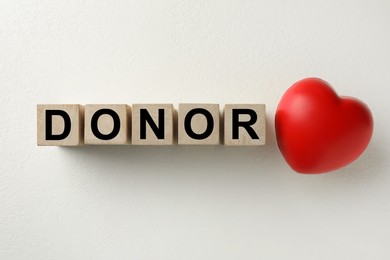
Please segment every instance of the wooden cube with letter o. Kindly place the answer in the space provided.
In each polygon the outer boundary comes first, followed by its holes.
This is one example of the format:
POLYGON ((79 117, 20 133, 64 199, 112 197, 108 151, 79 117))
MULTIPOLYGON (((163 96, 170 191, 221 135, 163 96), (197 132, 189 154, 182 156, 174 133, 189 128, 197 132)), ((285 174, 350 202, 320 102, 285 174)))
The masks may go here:
POLYGON ((85 106, 85 144, 101 145, 110 144, 116 145, 117 144, 130 144, 130 119, 131 107, 125 104, 93 104, 85 106))
POLYGON ((220 144, 220 113, 218 104, 179 104, 178 123, 178 145, 215 145, 220 144))

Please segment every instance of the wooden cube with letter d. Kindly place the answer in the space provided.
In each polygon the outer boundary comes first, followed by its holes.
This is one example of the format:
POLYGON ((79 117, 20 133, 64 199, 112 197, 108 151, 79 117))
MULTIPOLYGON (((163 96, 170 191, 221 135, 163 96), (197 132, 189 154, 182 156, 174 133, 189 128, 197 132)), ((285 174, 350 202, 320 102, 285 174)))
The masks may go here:
POLYGON ((37 142, 38 146, 77 146, 83 144, 84 116, 84 107, 77 104, 42 104, 37 106, 37 142))

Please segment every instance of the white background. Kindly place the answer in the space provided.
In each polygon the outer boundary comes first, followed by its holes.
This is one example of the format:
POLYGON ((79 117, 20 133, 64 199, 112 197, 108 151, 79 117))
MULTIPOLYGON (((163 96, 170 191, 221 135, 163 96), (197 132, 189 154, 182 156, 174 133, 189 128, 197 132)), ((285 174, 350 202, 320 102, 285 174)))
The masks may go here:
POLYGON ((268 259, 390 259, 390 185, 389 142, 390 32, 390 4, 389 0, 373 1, 303 1, 208 1, 204 0, 148 1, 27 1, 1 0, 0 5, 0 141, 0 259, 268 259), (154 103, 206 102, 217 103, 265 103, 267 107, 267 146, 258 148, 200 147, 177 146, 159 147, 104 146, 76 148, 36 147, 36 103, 154 103), (354 163, 336 172, 313 176, 295 174, 286 164, 277 147, 274 133, 273 118, 278 101, 286 89, 296 81, 309 76, 321 77, 331 83, 340 95, 350 95, 364 100, 371 108, 376 123, 373 139, 365 153, 354 163))

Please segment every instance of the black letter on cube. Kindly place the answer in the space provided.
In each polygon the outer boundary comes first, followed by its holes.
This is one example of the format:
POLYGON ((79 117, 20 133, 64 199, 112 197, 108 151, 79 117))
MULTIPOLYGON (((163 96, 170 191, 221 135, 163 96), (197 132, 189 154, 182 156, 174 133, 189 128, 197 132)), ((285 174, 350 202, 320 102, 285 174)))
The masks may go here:
POLYGON ((116 137, 118 134, 120 130, 120 119, 117 113, 114 111, 110 109, 101 109, 97 111, 96 111, 92 117, 91 122, 91 128, 94 135, 98 138, 102 140, 110 140, 116 137), (113 130, 108 134, 103 134, 99 131, 98 126, 98 120, 103 114, 107 114, 111 116, 113 120, 113 130))
POLYGON ((45 119, 46 127, 46 133, 45 131, 46 136, 46 140, 62 140, 66 138, 69 134, 71 130, 71 120, 69 116, 65 111, 61 110, 46 110, 45 119), (52 117, 54 116, 60 116, 63 118, 64 122, 64 129, 62 133, 60 134, 54 135, 52 132, 52 117))
POLYGON ((205 139, 211 135, 213 131, 214 126, 214 122, 213 118, 211 114, 208 110, 201 108, 197 108, 189 111, 185 117, 184 126, 186 132, 192 139, 199 140, 205 139), (207 121, 207 127, 204 133, 198 134, 194 132, 193 131, 191 127, 191 121, 194 115, 196 115, 197 114, 201 114, 205 116, 207 121))
POLYGON ((146 139, 146 121, 147 121, 152 130, 158 139, 164 139, 165 132, 164 125, 164 117, 165 117, 164 113, 164 109, 158 109, 158 126, 156 125, 151 116, 147 110, 148 109, 140 109, 140 139, 146 139))
POLYGON ((243 127, 248 133, 252 139, 259 139, 259 137, 251 126, 251 125, 255 124, 257 120, 257 116, 256 112, 250 109, 233 109, 232 112, 232 138, 235 139, 239 139, 239 127, 243 127), (250 116, 250 120, 245 122, 243 122, 239 121, 239 115, 241 114, 247 114, 250 116))

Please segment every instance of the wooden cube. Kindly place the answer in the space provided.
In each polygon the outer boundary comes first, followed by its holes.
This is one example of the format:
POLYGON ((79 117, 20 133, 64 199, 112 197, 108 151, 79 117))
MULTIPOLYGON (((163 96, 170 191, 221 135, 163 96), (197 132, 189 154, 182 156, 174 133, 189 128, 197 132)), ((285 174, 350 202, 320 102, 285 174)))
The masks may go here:
POLYGON ((84 107, 77 104, 42 104, 37 106, 37 144, 40 146, 77 146, 83 144, 84 116, 84 107))
POLYGON ((265 112, 265 104, 227 104, 224 108, 224 145, 239 146, 265 145, 265 131, 266 127, 265 112))
POLYGON ((172 104, 132 104, 132 145, 173 145, 173 117, 174 109, 172 104))
POLYGON ((85 106, 85 134, 84 138, 86 144, 102 145, 115 144, 130 144, 130 118, 131 110, 130 106, 123 104, 90 104, 85 106))
POLYGON ((220 143, 220 113, 218 104, 179 104, 178 121, 178 145, 216 145, 220 143))

